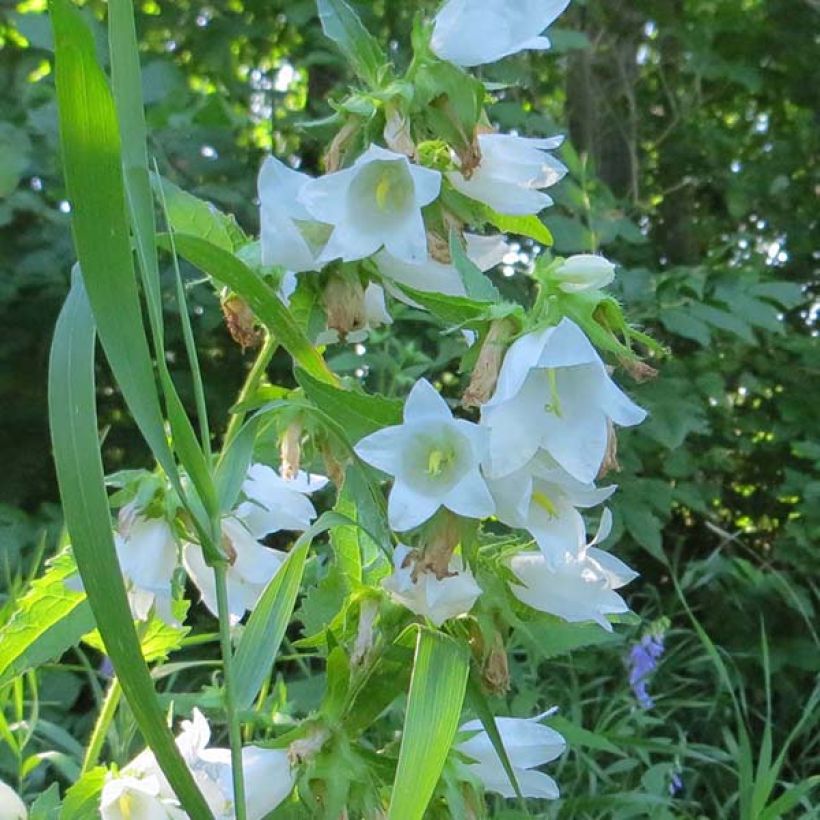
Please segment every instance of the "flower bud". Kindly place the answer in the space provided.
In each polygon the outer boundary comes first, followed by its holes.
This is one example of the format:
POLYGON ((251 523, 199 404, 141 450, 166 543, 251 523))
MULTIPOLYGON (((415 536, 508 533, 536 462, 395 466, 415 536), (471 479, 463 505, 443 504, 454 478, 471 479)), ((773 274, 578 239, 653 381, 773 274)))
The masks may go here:
POLYGON ((461 519, 444 508, 435 519, 430 530, 430 534, 421 556, 416 562, 411 579, 416 582, 420 574, 424 572, 430 572, 439 580, 456 575, 450 568, 450 562, 454 551, 461 539, 461 519))
POLYGON ((327 282, 323 295, 323 302, 326 312, 328 329, 336 331, 341 338, 345 338, 348 333, 366 327, 366 316, 364 291, 357 275, 346 276, 341 274, 333 274, 327 282))
POLYGON ((462 406, 467 407, 479 407, 487 402, 494 392, 503 359, 511 338, 515 329, 514 323, 508 319, 500 319, 492 322, 473 370, 469 384, 462 398, 462 406))
POLYGON ((493 645, 485 659, 482 670, 482 681, 488 692, 493 695, 504 695, 508 692, 510 685, 510 679, 507 655, 500 633, 496 632, 493 645))
POLYGON ((221 300, 221 306, 226 325, 232 338, 244 349, 257 347, 261 343, 263 334, 257 326, 257 320, 252 310, 244 300, 234 294, 231 294, 221 300))
POLYGON ((633 379, 640 383, 656 378, 658 374, 658 370, 642 360, 623 357, 619 360, 621 365, 623 366, 633 379))
POLYGON ((554 271, 553 276, 558 281, 560 289, 567 293, 573 293, 603 288, 612 282, 614 278, 615 265, 602 256, 589 254, 578 254, 570 257, 554 271))

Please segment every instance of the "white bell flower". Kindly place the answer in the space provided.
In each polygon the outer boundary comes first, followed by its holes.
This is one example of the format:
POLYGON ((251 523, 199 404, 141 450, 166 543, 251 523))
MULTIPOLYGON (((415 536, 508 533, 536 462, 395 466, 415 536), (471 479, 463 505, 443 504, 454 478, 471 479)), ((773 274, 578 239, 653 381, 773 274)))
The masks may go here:
MULTIPOLYGON (((384 288, 370 281, 364 291, 364 304, 365 326, 346 334, 345 341, 351 344, 362 342, 368 338, 370 331, 383 326, 393 325, 393 320, 387 309, 384 288)), ((318 335, 315 344, 320 345, 334 344, 341 341, 339 332, 333 329, 327 329, 318 335)))
MULTIPOLYGON (((385 285, 393 296, 406 304, 415 307, 420 306, 404 293, 396 284, 410 287, 416 290, 454 296, 466 296, 466 289, 461 275, 454 265, 440 262, 431 257, 420 263, 414 264, 403 261, 382 250, 374 257, 379 270, 385 280, 385 285)), ((509 251, 509 246, 503 236, 484 236, 465 233, 466 255, 483 273, 500 263, 509 251)))
POLYGON ((569 0, 449 0, 436 16, 431 45, 433 52, 441 58, 463 67, 470 67, 495 62, 507 56, 527 50, 544 50, 550 48, 550 40, 540 34, 568 7, 569 0))
POLYGON ((488 484, 496 502, 496 515, 500 521, 512 527, 525 529, 532 534, 550 566, 562 561, 566 553, 577 556, 586 546, 586 528, 584 520, 577 508, 593 507, 603 502, 615 492, 616 486, 597 488, 591 483, 583 483, 574 478, 556 463, 548 454, 541 452, 523 468, 501 479, 488 479, 488 484))
MULTIPOLYGON (((558 732, 539 723, 548 713, 529 719, 504 717, 494 720, 523 797, 554 799, 559 798, 559 789, 553 778, 535 768, 559 758, 566 748, 566 741, 558 732)), ((507 798, 516 797, 515 790, 491 741, 479 720, 474 720, 461 725, 459 732, 476 732, 473 736, 455 745, 456 750, 474 762, 464 764, 465 769, 482 783, 485 790, 495 792, 507 798)))
POLYGON ((119 512, 118 530, 114 535, 115 547, 126 585, 130 607, 134 618, 141 621, 147 620, 153 607, 158 617, 170 624, 176 623, 171 611, 172 591, 172 577, 178 564, 178 546, 170 525, 164 518, 146 518, 132 503, 123 507, 119 512))
POLYGON ((392 599, 416 614, 426 617, 438 627, 448 620, 469 612, 482 591, 476 582, 470 570, 464 566, 462 558, 456 555, 451 557, 448 568, 450 575, 439 580, 433 572, 421 570, 418 574, 417 580, 413 581, 413 561, 406 560, 412 551, 409 547, 399 544, 393 553, 394 572, 381 583, 392 599))
POLYGON ((468 179, 458 171, 450 171, 447 175, 452 185, 465 196, 483 203, 501 214, 514 215, 527 215, 536 214, 553 203, 551 197, 539 190, 554 185, 567 173, 566 166, 546 152, 560 146, 563 141, 563 136, 540 139, 493 133, 479 135, 477 139, 481 153, 481 162, 468 179))
POLYGON ((553 272, 553 278, 557 280, 559 288, 566 293, 576 293, 605 287, 613 281, 615 276, 615 265, 602 256, 591 254, 578 254, 568 258, 553 272))
MULTIPOLYGON (((230 560, 226 574, 227 597, 231 625, 237 624, 246 612, 253 609, 265 588, 280 568, 286 557, 286 553, 266 547, 260 543, 240 520, 234 517, 225 517, 222 521, 223 542, 229 547, 230 560)), ((183 563, 189 576, 199 590, 204 604, 214 615, 218 615, 216 588, 213 568, 206 564, 201 546, 194 543, 185 543, 183 550, 183 563)))
POLYGON ((261 538, 269 534, 283 530, 300 532, 308 529, 318 514, 308 496, 325 487, 328 481, 326 477, 299 471, 293 479, 282 478, 272 467, 257 463, 250 467, 241 489, 247 500, 237 507, 235 515, 255 538, 261 538))
POLYGON ((472 422, 454 418, 447 404, 427 380, 422 379, 417 382, 409 394, 405 407, 403 424, 382 429, 362 439, 355 447, 356 454, 366 462, 395 478, 388 502, 388 518, 391 528, 400 531, 410 530, 425 522, 442 506, 461 516, 481 519, 493 514, 495 505, 480 471, 480 464, 486 451, 486 431, 472 422))
POLYGON ((608 631, 613 629, 605 615, 629 612, 625 600, 615 591, 634 580, 639 575, 624 563, 609 553, 594 546, 608 537, 611 527, 611 513, 605 509, 597 535, 588 547, 576 555, 566 552, 562 560, 551 565, 541 551, 519 553, 510 560, 510 567, 520 584, 511 584, 511 590, 518 599, 534 609, 554 615, 570 622, 594 621, 608 631))
POLYGON ((123 774, 106 780, 101 793, 99 809, 102 820, 181 820, 187 816, 178 806, 174 800, 162 798, 160 780, 156 775, 138 778, 123 774))
POLYGON ((427 259, 427 239, 421 208, 434 201, 440 192, 441 178, 440 172, 409 163, 407 157, 372 144, 369 149, 349 168, 307 182, 299 193, 299 200, 314 219, 332 225, 333 231, 318 261, 324 263, 337 259, 352 261, 368 257, 384 247, 396 258, 415 264, 427 259))
POLYGON ((561 467, 580 482, 591 483, 599 471, 607 449, 608 420, 625 427, 638 424, 646 417, 646 412, 632 402, 613 382, 597 352, 578 326, 565 317, 559 325, 522 336, 507 351, 499 376, 495 394, 481 409, 481 423, 490 429, 490 450, 486 466, 488 475, 498 479, 520 469, 541 449, 549 453, 561 467))
POLYGON ((322 267, 317 259, 330 231, 329 226, 317 224, 299 200, 299 194, 312 177, 293 169, 270 155, 263 163, 258 180, 258 192, 260 200, 261 242, 261 255, 263 266, 281 266, 292 272, 315 271, 322 267))
POLYGON ((13 789, 2 781, 0 781, 0 817, 4 820, 26 820, 28 813, 25 805, 13 789))

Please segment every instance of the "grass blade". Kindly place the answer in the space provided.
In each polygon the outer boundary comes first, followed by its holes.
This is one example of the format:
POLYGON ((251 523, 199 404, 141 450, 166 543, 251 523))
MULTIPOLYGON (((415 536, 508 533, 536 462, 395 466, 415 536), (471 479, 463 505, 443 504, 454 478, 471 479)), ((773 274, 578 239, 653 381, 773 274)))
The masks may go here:
POLYGON ((290 312, 273 291, 248 266, 229 252, 201 238, 183 234, 174 234, 176 248, 180 255, 206 274, 229 287, 245 300, 259 319, 300 367, 319 381, 334 385, 338 383, 338 378, 332 372, 296 322, 290 312))
POLYGON ((418 820, 423 817, 441 774, 456 733, 464 699, 469 667, 468 657, 463 649, 448 636, 420 627, 414 662, 406 716, 396 776, 388 815, 391 820, 418 820))
POLYGON ((94 374, 94 351, 95 331, 93 315, 79 276, 75 276, 70 293, 58 320, 53 343, 49 371, 49 407, 51 431, 58 482, 67 526, 72 539, 73 551, 98 628, 137 723, 178 797, 192 817, 210 818, 211 814, 178 750, 160 709, 134 627, 114 546, 109 508, 97 435, 94 374))

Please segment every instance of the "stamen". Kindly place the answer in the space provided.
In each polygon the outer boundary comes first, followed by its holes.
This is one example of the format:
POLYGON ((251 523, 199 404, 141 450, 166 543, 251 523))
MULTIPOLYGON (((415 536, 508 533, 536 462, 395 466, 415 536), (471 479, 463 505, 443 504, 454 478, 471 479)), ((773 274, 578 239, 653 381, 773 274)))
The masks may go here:
POLYGON ((547 495, 540 491, 534 491, 532 497, 533 502, 535 503, 544 510, 552 517, 557 517, 558 513, 556 506, 547 495))

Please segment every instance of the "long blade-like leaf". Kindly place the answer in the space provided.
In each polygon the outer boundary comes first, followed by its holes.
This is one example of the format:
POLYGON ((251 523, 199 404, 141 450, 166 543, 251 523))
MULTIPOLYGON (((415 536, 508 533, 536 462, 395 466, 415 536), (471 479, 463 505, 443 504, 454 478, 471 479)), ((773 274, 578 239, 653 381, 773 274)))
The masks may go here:
POLYGON ((98 628, 137 723, 176 793, 191 816, 208 818, 212 816, 180 754, 165 723, 134 628, 113 540, 109 508, 99 448, 95 402, 94 363, 95 326, 91 308, 79 276, 75 276, 69 296, 58 320, 53 343, 49 371, 49 407, 51 431, 58 482, 66 521, 75 557, 98 628))
POLYGON ((260 321, 266 326, 300 367, 319 381, 336 385, 338 380, 298 325, 291 314, 272 289, 263 282, 248 266, 229 252, 201 238, 184 234, 174 234, 176 248, 180 255, 202 271, 232 289, 247 302, 260 321))
POLYGON ((422 627, 419 632, 398 766, 389 811, 389 820, 416 820, 423 817, 441 774, 456 733, 464 699, 469 667, 466 652, 454 640, 440 633, 422 627))

